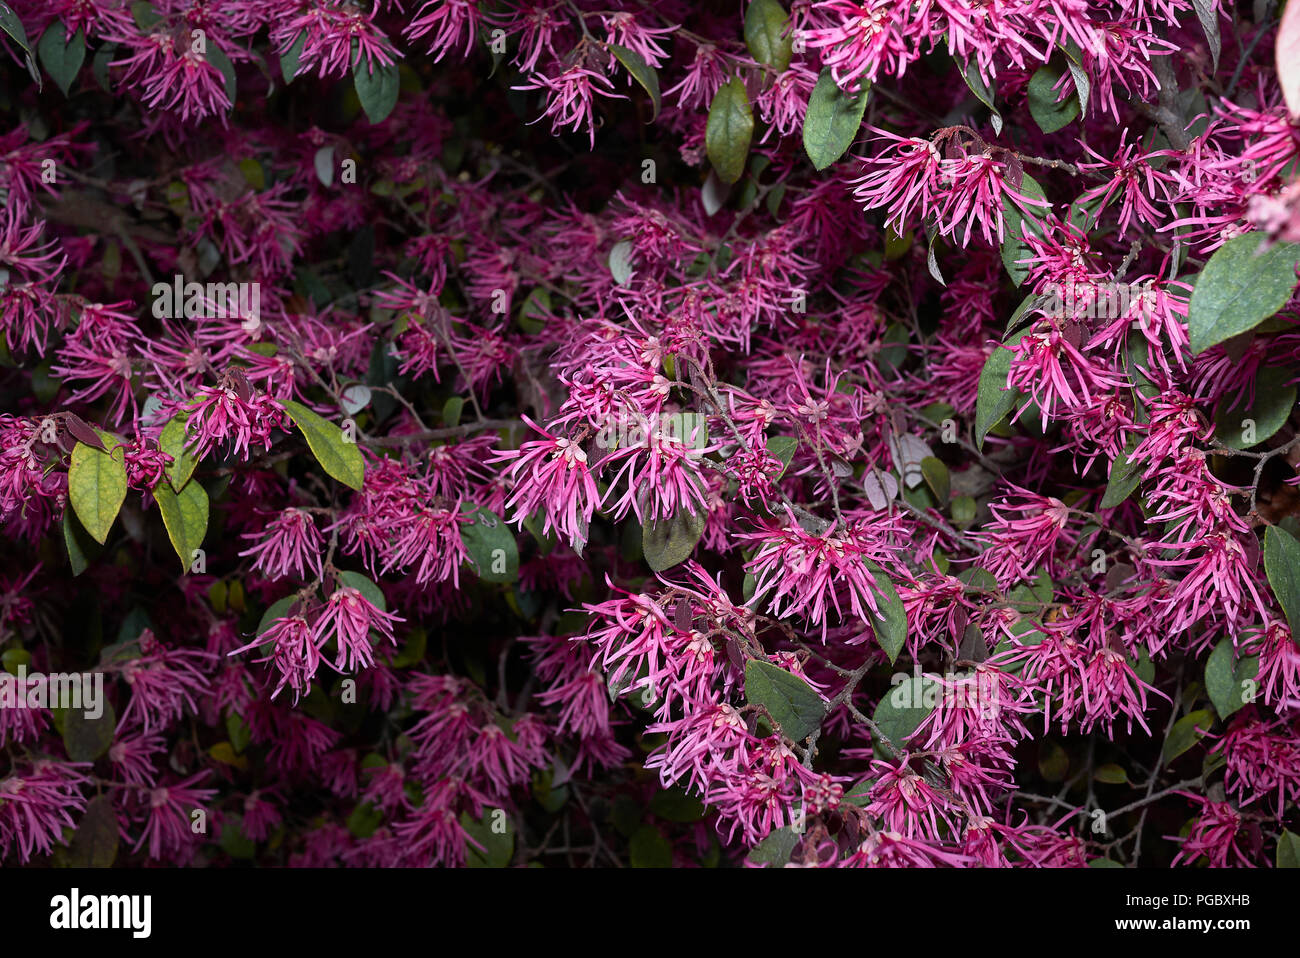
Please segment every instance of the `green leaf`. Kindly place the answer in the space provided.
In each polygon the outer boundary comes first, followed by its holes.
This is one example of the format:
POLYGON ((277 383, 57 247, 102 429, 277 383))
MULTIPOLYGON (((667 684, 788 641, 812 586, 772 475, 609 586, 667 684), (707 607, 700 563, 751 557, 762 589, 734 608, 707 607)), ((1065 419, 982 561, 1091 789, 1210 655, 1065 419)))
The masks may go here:
POLYGON ((185 444, 187 439, 186 428, 188 413, 182 413, 177 415, 165 425, 159 436, 159 447, 161 451, 172 457, 172 463, 166 467, 165 474, 173 490, 179 492, 190 479, 198 463, 198 459, 185 449, 185 444))
POLYGON ((361 802, 353 810, 346 820, 346 825, 350 833, 355 837, 363 840, 371 837, 384 821, 384 814, 369 802, 361 802))
POLYGON ((117 57, 117 43, 107 43, 99 46, 92 59, 92 73, 101 88, 106 92, 111 93, 112 91, 109 73, 109 66, 117 57))
POLYGON ((1294 640, 1300 645, 1300 543, 1289 533, 1277 526, 1271 526, 1265 531, 1263 552, 1266 575, 1271 589, 1285 613, 1294 640))
POLYGON ((798 445, 798 438, 789 436, 775 436, 767 440, 767 450, 769 454, 779 459, 782 463, 782 469, 777 478, 784 474, 788 468, 798 445))
POLYGON ((374 69, 368 68, 375 65, 359 55, 353 71, 354 85, 361 105, 372 124, 380 123, 390 114, 397 102, 400 84, 398 65, 378 66, 374 69))
POLYGON ((743 80, 735 76, 719 89, 710 105, 705 136, 707 155, 719 179, 728 184, 736 183, 744 172, 754 125, 752 111, 743 80))
POLYGON ((132 15, 138 27, 143 31, 150 31, 161 22, 161 17, 149 2, 138 0, 130 5, 132 15))
POLYGON ((886 653, 892 666, 907 641, 908 623, 904 605, 887 573, 873 562, 867 559, 867 569, 871 572, 876 587, 878 608, 884 618, 872 623, 878 642, 886 653))
POLYGON ((1232 239, 1215 252, 1197 278, 1189 304, 1188 324, 1191 352, 1196 354, 1255 327, 1276 313, 1287 303, 1296 287, 1295 263, 1300 256, 1300 243, 1279 243, 1259 254, 1263 233, 1253 232, 1232 239))
POLYGON ((785 10, 777 0, 753 0, 746 11, 744 21, 744 34, 746 44, 755 61, 767 65, 782 73, 788 68, 792 53, 792 39, 788 30, 789 21, 785 10))
POLYGON ((820 727, 826 709, 822 700, 806 681, 771 663, 752 658, 745 667, 745 693, 748 704, 764 706, 786 737, 795 741, 801 741, 820 727))
POLYGON ((209 498, 206 491, 199 482, 185 484, 180 493, 174 492, 169 485, 160 483, 154 490, 154 496, 157 503, 169 538, 181 561, 182 569, 189 569, 193 560, 195 551, 200 548, 207 530, 209 514, 209 498))
POLYGON ((672 846, 654 826, 646 824, 638 828, 633 834, 629 843, 629 857, 631 868, 670 868, 672 864, 672 846))
POLYGON ((73 449, 68 479, 68 497, 81 524, 93 540, 102 545, 125 499, 127 488, 127 475, 122 457, 113 454, 121 444, 117 438, 100 430, 95 430, 105 444, 105 450, 98 450, 79 441, 73 449))
POLYGON ((628 48, 615 44, 610 44, 609 48, 619 62, 626 68, 633 78, 650 96, 653 108, 651 122, 658 117, 661 105, 660 87, 657 72, 654 68, 650 66, 640 54, 628 48))
POLYGON ((1209 710, 1198 710, 1188 714, 1174 724, 1164 744, 1162 751, 1161 764, 1166 766, 1179 756, 1198 743, 1204 736, 1204 730, 1210 730, 1214 720, 1214 713, 1209 710))
MULTIPOLYGON (((883 695, 873 714, 873 720, 883 736, 896 747, 905 748, 908 740, 934 708, 939 690, 935 680, 925 675, 914 675, 904 679, 883 695)), ((892 751, 884 741, 877 741, 877 749, 887 758, 893 757, 892 751)))
POLYGON ((32 49, 21 21, 9 5, 5 3, 0 3, 0 28, 19 44, 22 49, 30 54, 32 49))
POLYGON ((296 595, 289 595, 277 601, 267 608, 259 622, 256 632, 259 636, 266 631, 278 620, 288 615, 289 611, 297 600, 296 595))
POLYGON ((64 94, 68 94, 72 83, 84 62, 86 53, 85 36, 84 28, 79 27, 72 39, 67 39, 64 24, 59 20, 55 20, 48 27, 38 43, 39 56, 42 64, 64 94))
POLYGON ((205 47, 205 56, 209 64, 221 74, 225 93, 233 108, 236 98, 236 75, 233 65, 223 50, 215 43, 208 41, 205 47))
POLYGON ((1254 401, 1248 406, 1243 404, 1248 400, 1244 393, 1240 398, 1240 404, 1229 406, 1226 401, 1221 401, 1215 411, 1215 436, 1223 445, 1236 449, 1245 449, 1269 439, 1285 424, 1296 404, 1297 388, 1287 382, 1295 376, 1289 371, 1273 367, 1262 367, 1257 371, 1254 383, 1254 401), (1253 426, 1248 435, 1244 422, 1251 419, 1253 426))
MULTIPOLYGON (((1030 250, 1024 239, 1025 235, 1040 236, 1042 231, 1037 219, 1042 211, 1042 207, 1033 207, 1028 211, 1031 218, 1026 218, 1026 210, 1010 196, 1004 195, 1002 199, 1004 226, 1004 237, 1000 252, 1005 267, 1014 284, 1019 287, 1028 275, 1028 268, 1019 262, 1030 254, 1030 250)), ((1018 191, 1021 195, 1038 200, 1047 200, 1041 185, 1031 176, 1025 173, 1018 191)))
POLYGON ((995 104, 994 92, 985 81, 979 70, 977 61, 972 59, 963 66, 960 62, 955 60, 966 84, 979 101, 991 110, 991 123, 994 129, 995 135, 1000 135, 1003 124, 1003 119, 995 104))
POLYGON ((683 561, 690 556, 703 533, 707 519, 703 512, 692 513, 683 505, 669 519, 649 520, 642 526, 642 550, 647 563, 656 572, 665 570, 683 561))
POLYGON ((1112 508, 1119 505, 1127 499, 1140 483, 1142 472, 1139 463, 1131 462, 1128 457, 1136 447, 1136 439, 1131 439, 1112 464, 1108 483, 1099 508, 1112 508))
POLYGON ((920 465, 923 478, 940 505, 946 505, 949 499, 951 479, 948 467, 935 456, 927 456, 922 458, 920 465))
POLYGON ((297 72, 302 51, 307 39, 307 30, 302 30, 292 44, 279 58, 282 76, 286 84, 292 81, 297 72))
POLYGON ((1300 837, 1285 828, 1279 838, 1276 856, 1276 868, 1300 868, 1300 837))
POLYGON ((783 867, 789 862, 792 852, 801 839, 788 825, 768 833, 770 834, 751 849, 747 856, 750 862, 770 865, 774 867, 783 867))
POLYGON ((1038 769, 1043 778, 1049 782, 1057 783, 1063 781, 1068 773, 1070 764, 1069 755, 1060 744, 1051 739, 1044 739, 1040 746, 1038 762, 1038 769))
POLYGON ((226 715, 224 723, 232 749, 238 754, 242 754, 247 747, 251 740, 251 729, 237 713, 231 711, 226 715))
POLYGON ((1205 671, 1205 684, 1207 693, 1220 718, 1224 721, 1254 697, 1248 694, 1258 674, 1259 656, 1251 656, 1238 660, 1231 637, 1226 637, 1220 641, 1207 659, 1205 671))
POLYGON ((8 4, 0 2, 0 29, 9 35, 20 47, 24 54, 25 66, 40 90, 42 84, 40 72, 37 66, 34 52, 27 37, 21 21, 8 4))
POLYGON ((327 474, 347 486, 358 491, 362 488, 365 470, 364 460, 355 442, 346 441, 342 428, 326 420, 298 402, 291 400, 280 400, 281 404, 295 424, 299 427, 315 457, 327 474))
POLYGON ((1012 411, 1023 399, 1025 394, 1017 388, 1007 388, 1013 354, 1011 347, 1019 343, 1027 331, 1023 330, 1011 335, 1002 346, 997 346, 987 359, 981 372, 978 387, 974 430, 977 448, 982 450, 983 442, 989 431, 1012 411))
POLYGON ((510 583, 518 577, 519 558, 515 534, 496 514, 486 509, 469 506, 464 506, 463 512, 472 517, 472 523, 460 525, 460 532, 463 543, 481 581, 492 583, 510 583))
POLYGON ((221 829, 218 838, 218 845, 234 859, 247 860, 254 858, 256 853, 256 845, 245 833, 242 827, 242 816, 238 814, 230 814, 221 824, 221 829))
POLYGON ((1058 102, 1055 88, 1063 74, 1059 68, 1048 64, 1039 68, 1030 79, 1027 92, 1029 109, 1032 117, 1044 133, 1055 133, 1077 117, 1080 112, 1080 103, 1075 95, 1071 94, 1063 101, 1058 102))
POLYGON ((502 809, 487 808, 483 820, 474 820, 466 813, 462 813, 460 820, 461 826, 473 841, 466 844, 466 864, 472 868, 503 868, 509 866, 514 850, 515 837, 513 824, 502 809))
POLYGON ((96 557, 101 550, 99 545, 92 540, 76 518, 72 509, 65 509, 62 524, 63 537, 69 558, 73 576, 79 576, 87 567, 90 559, 96 557))
POLYGON ((658 792, 652 797, 649 808, 654 815, 667 821, 678 823, 691 823, 701 820, 705 813, 705 805, 699 798, 690 794, 680 787, 672 787, 658 792))
POLYGON ((110 868, 115 861, 119 844, 120 826, 110 795, 98 795, 89 801, 66 850, 59 849, 55 864, 59 867, 84 868, 110 868))
POLYGON ((804 149, 817 170, 824 170, 839 159, 850 147, 858 134, 869 97, 870 84, 863 80, 863 86, 854 97, 846 95, 836 83, 829 68, 824 68, 809 99, 802 132, 804 149))
POLYGON ((349 570, 340 572, 338 576, 339 582, 348 587, 355 589, 361 593, 365 599, 381 611, 387 611, 386 599, 382 590, 373 580, 361 573, 349 570))
POLYGON ((64 745, 70 760, 76 762, 93 762, 106 752, 113 742, 117 721, 112 705, 100 699, 101 713, 96 719, 86 716, 87 703, 83 700, 80 707, 67 709, 64 716, 62 733, 64 745))
POLYGON ((1118 765, 1113 763, 1109 763, 1101 766, 1096 769, 1094 773, 1094 778, 1098 781, 1107 784, 1124 784, 1128 782, 1128 777, 1125 769, 1118 765))

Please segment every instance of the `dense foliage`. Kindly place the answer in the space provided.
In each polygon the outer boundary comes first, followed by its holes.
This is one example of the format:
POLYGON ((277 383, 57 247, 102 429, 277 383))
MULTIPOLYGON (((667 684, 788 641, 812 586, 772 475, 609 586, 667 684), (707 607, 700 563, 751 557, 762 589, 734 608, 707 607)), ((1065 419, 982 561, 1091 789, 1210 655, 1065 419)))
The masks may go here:
POLYGON ((1300 308, 1300 2, 1193 0, 498 0, 12 0, 0 4, 0 665, 0 863, 9 864, 1038 866, 1299 863, 1300 630, 1300 308))

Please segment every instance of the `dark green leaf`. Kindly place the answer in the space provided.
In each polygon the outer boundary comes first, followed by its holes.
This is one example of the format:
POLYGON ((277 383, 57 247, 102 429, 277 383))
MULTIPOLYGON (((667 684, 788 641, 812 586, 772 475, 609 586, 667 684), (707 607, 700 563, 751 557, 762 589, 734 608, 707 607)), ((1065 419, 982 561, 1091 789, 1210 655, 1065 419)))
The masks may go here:
POLYGON ((872 623, 878 641, 893 665, 905 644, 908 632, 908 622, 904 605, 887 573, 873 562, 867 561, 867 566, 873 577, 877 594, 876 599, 883 618, 872 623))
POLYGON ((1294 640, 1300 645, 1300 543, 1291 535, 1279 527, 1273 525, 1265 531, 1263 552, 1266 575, 1270 586, 1285 614, 1294 640))
POLYGON ((67 38, 64 24, 58 19, 51 23, 42 36, 38 44, 39 55, 42 64, 64 94, 68 94, 72 83, 84 62, 86 51, 84 28, 79 28, 71 38, 67 38))
POLYGON ((1164 744, 1162 751, 1161 764, 1166 766, 1179 756, 1195 745, 1204 737, 1204 733, 1210 729, 1214 721, 1214 713, 1209 710, 1198 710, 1188 714, 1174 724, 1164 744))
POLYGON ((1194 354, 1254 328, 1273 315, 1287 303, 1296 287, 1295 263, 1300 256, 1300 243, 1277 243, 1261 254, 1258 249, 1264 238, 1263 233, 1253 232, 1231 239, 1213 254, 1198 277, 1189 303, 1188 322, 1190 346, 1194 354))
POLYGON ((1215 412, 1215 436, 1223 445, 1236 449, 1245 449, 1269 439, 1286 423, 1296 404, 1297 388, 1287 382, 1295 377, 1292 372, 1274 367, 1262 367, 1257 371, 1254 382, 1254 402, 1248 402, 1247 395, 1243 394, 1238 404, 1230 405, 1225 401, 1220 402, 1215 412), (1247 419, 1252 424, 1248 433, 1246 423, 1247 419))
MULTIPOLYGON (((1025 235, 1040 236, 1042 231, 1038 218, 1043 212, 1043 207, 1025 205, 1023 209, 1020 202, 1004 195, 1002 201, 1004 225, 1004 237, 1001 249, 1001 257, 1011 279, 1019 287, 1028 275, 1027 267, 1018 262, 1031 254, 1024 240, 1025 235)), ((1031 176, 1025 173, 1018 191, 1024 197, 1045 201, 1046 197, 1041 185, 1031 176)))
MULTIPOLYGON (((934 679, 924 675, 914 676, 902 679, 883 695, 873 714, 873 720, 880 732, 888 742, 900 749, 905 749, 908 740, 937 704, 936 697, 940 690, 934 679)), ((886 757, 892 757, 893 753, 884 740, 877 742, 877 749, 886 757)))
POLYGON ((705 135, 707 155, 720 180, 728 184, 735 183, 744 172, 754 125, 752 111, 743 80, 735 76, 719 89, 710 106, 705 135))
POLYGON ((102 699, 97 703, 103 709, 96 719, 85 714, 89 703, 83 699, 81 707, 69 707, 64 716, 62 736, 69 759, 75 762, 93 762, 106 752, 113 742, 116 725, 116 718, 112 705, 102 699))
POLYGON ((281 400, 281 404, 295 424, 299 427, 315 457, 327 474, 358 492, 363 486, 365 468, 363 458, 355 442, 348 442, 340 427, 326 420, 305 406, 293 400, 281 400))
POLYGON ((1252 656, 1239 660, 1230 637, 1226 637, 1218 643, 1206 661, 1205 676, 1206 691, 1220 718, 1225 720, 1253 698, 1249 693, 1258 674, 1259 656, 1252 656))
POLYGON ((640 54, 628 48, 615 44, 610 44, 609 48, 616 58, 629 72, 633 78, 650 96, 652 103, 652 113, 651 122, 658 117, 661 105, 660 86, 656 70, 648 64, 640 54))
POLYGON ((809 100, 803 127, 803 145, 816 170, 824 170, 838 160, 849 148, 857 137, 869 97, 870 85, 864 80, 864 87, 853 97, 842 92, 827 67, 821 73, 809 100))
POLYGON ((200 548, 207 531, 209 515, 209 498, 206 491, 199 482, 185 484, 180 493, 174 492, 168 484, 161 483, 155 488, 154 493, 168 536, 181 561, 182 569, 189 569, 194 559, 194 552, 200 548))
POLYGON ((297 72, 302 51, 307 39, 307 31, 304 30, 298 34, 292 45, 280 56, 279 60, 283 79, 287 84, 293 80, 297 72))
POLYGON ((396 64, 381 66, 372 63, 359 55, 353 69, 354 85, 361 105, 372 124, 380 123, 390 114, 397 102, 400 85, 399 72, 396 64))
POLYGON ((665 570, 683 561, 690 556, 703 533, 706 522, 703 512, 693 513, 683 506, 667 519, 649 520, 642 527, 642 548, 647 564, 656 572, 665 570))
POLYGON ((88 802, 66 851, 56 857, 55 862, 60 867, 83 868, 110 868, 115 861, 119 845, 120 825, 110 795, 98 795, 88 802))
POLYGON ((1136 440, 1130 440, 1123 451, 1118 455, 1112 464, 1108 484, 1100 504, 1100 508, 1112 508, 1119 505, 1127 499, 1140 483, 1142 474, 1141 464, 1129 461, 1128 457, 1136 447, 1136 440))
POLYGON ((1011 347, 1017 345, 1026 333, 1022 330, 1011 335, 1004 344, 995 348, 986 361, 979 379, 974 430, 977 448, 982 449, 984 439, 992 428, 1010 413, 1023 399, 1025 394, 1017 388, 1007 388, 1013 354, 1011 347))
POLYGON ((751 849, 747 857, 751 862, 783 868, 790 860, 791 855, 801 838, 788 825, 775 830, 751 849))
POLYGON ((1039 68, 1030 79, 1027 92, 1029 109, 1032 117, 1044 133, 1053 133, 1061 129, 1080 114, 1080 105, 1076 96, 1072 94, 1058 103, 1056 87, 1062 76, 1062 71, 1049 63, 1039 68))
POLYGON ((629 855, 631 868, 670 868, 672 864, 672 846, 652 825, 643 825, 632 835, 629 845, 629 855))
POLYGON ((1276 856, 1276 868, 1300 868, 1300 837, 1285 828, 1279 838, 1276 856))
POLYGON ((792 53, 792 39, 788 31, 789 21, 786 12, 778 0, 753 0, 746 11, 744 21, 744 33, 746 44, 755 61, 769 66, 782 73, 788 68, 792 53))
POLYGON ((494 513, 485 509, 466 506, 463 511, 472 518, 472 523, 460 525, 461 539, 481 581, 492 583, 508 583, 517 579, 519 562, 518 548, 514 532, 494 513))
POLYGON ((482 820, 476 821, 466 813, 462 813, 460 820, 462 827, 472 841, 466 843, 466 864, 472 868, 503 868, 509 865, 514 852, 514 826, 502 809, 488 808, 482 820))
POLYGON ((821 698, 804 680, 773 664, 756 659, 752 659, 745 664, 745 693, 748 704, 763 706, 787 738, 797 741, 803 740, 820 726, 825 713, 825 707, 821 698))

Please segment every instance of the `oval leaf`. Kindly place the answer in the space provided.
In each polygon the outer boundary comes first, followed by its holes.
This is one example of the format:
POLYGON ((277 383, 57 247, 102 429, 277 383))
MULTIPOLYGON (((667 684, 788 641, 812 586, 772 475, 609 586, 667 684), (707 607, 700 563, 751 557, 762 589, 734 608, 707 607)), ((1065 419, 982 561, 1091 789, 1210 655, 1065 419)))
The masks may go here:
POLYGON ((629 72, 635 81, 643 87, 651 99, 653 109, 651 121, 657 118, 661 104, 661 96, 657 72, 645 60, 640 54, 628 48, 615 44, 610 44, 609 48, 616 58, 629 72))
POLYGON ((648 520, 642 527, 642 548, 647 564, 656 572, 665 570, 683 561, 691 555, 704 530, 706 520, 703 514, 695 514, 682 507, 667 520, 648 520))
POLYGON ((1215 252, 1197 278, 1189 304, 1188 319, 1190 347, 1194 354, 1254 328, 1280 310, 1289 300, 1297 285, 1295 266, 1300 256, 1300 244, 1279 243, 1260 254, 1259 248, 1264 238, 1263 234, 1255 232, 1235 237, 1215 252))
POLYGON ((97 431, 106 448, 102 451, 80 442, 73 448, 68 480, 68 496, 74 510, 84 529, 98 543, 103 544, 125 498, 127 489, 127 477, 123 459, 113 453, 121 443, 108 433, 97 431))
POLYGON ((194 552, 200 548, 207 530, 209 514, 209 498, 206 491, 197 481, 185 485, 179 494, 174 492, 169 485, 160 483, 154 490, 154 496, 159 508, 168 536, 180 559, 183 569, 189 569, 194 558, 194 552))
POLYGON ((1293 640, 1300 644, 1300 542, 1280 527, 1272 526, 1265 531, 1263 553, 1266 574, 1270 587, 1282 608, 1292 633, 1293 640))
POLYGON ((788 31, 789 20, 785 10, 777 0, 753 0, 746 11, 744 21, 744 34, 746 44, 755 61, 768 65, 778 72, 783 72, 788 68, 792 53, 792 39, 788 31))
POLYGON ((397 102, 400 84, 398 67, 394 64, 386 66, 378 66, 373 64, 364 57, 358 57, 353 72, 354 84, 360 103, 371 123, 380 123, 390 114, 397 102))
POLYGON ((281 405, 304 435, 309 447, 322 467, 331 477, 353 489, 359 491, 363 486, 365 469, 364 460, 355 442, 346 441, 342 429, 296 401, 282 400, 281 405))
POLYGON ((722 86, 715 95, 709 110, 706 129, 706 152, 720 180, 727 184, 736 183, 744 171, 754 124, 752 111, 744 83, 738 76, 722 86))
POLYGON ((86 713, 87 703, 83 701, 81 708, 69 708, 64 716, 62 734, 68 757, 75 762, 93 762, 106 752, 112 743, 116 726, 116 717, 111 704, 101 699, 101 714, 97 717, 89 717, 86 713))
POLYGON ((180 491, 190 479, 198 463, 198 459, 187 450, 185 444, 187 439, 186 428, 188 414, 178 414, 165 425, 158 438, 160 450, 172 457, 172 462, 165 469, 166 476, 174 491, 180 491))
POLYGON ((852 144, 858 133, 869 97, 869 83, 855 96, 850 97, 841 91, 828 69, 823 69, 809 100, 803 127, 803 141, 806 153, 817 170, 823 170, 840 158, 852 144))
POLYGON ((472 517, 472 522, 459 526, 462 541, 480 579, 490 583, 508 583, 514 581, 518 574, 519 558, 515 534, 496 514, 487 509, 467 507, 463 511, 472 517))
POLYGON ((84 62, 86 52, 84 28, 79 28, 73 36, 68 40, 65 25, 57 19, 45 31, 38 43, 40 61, 62 92, 67 95, 73 81, 84 62))
POLYGON ((752 658, 745 666, 745 693, 748 704, 764 707, 786 737, 795 741, 801 741, 820 727, 825 711, 824 703, 806 681, 771 663, 752 658))

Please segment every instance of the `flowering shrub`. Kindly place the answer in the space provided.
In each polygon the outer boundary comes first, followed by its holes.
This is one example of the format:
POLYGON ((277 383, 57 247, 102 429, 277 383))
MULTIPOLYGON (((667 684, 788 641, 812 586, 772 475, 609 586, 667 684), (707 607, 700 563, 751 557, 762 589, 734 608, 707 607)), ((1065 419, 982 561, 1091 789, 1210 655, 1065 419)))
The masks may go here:
POLYGON ((0 409, 0 862, 96 864, 874 866, 1292 865, 1300 863, 1300 541, 1300 307, 1300 2, 1191 0, 748 0, 743 4, 626 0, 11 0, 0 4, 0 409))

